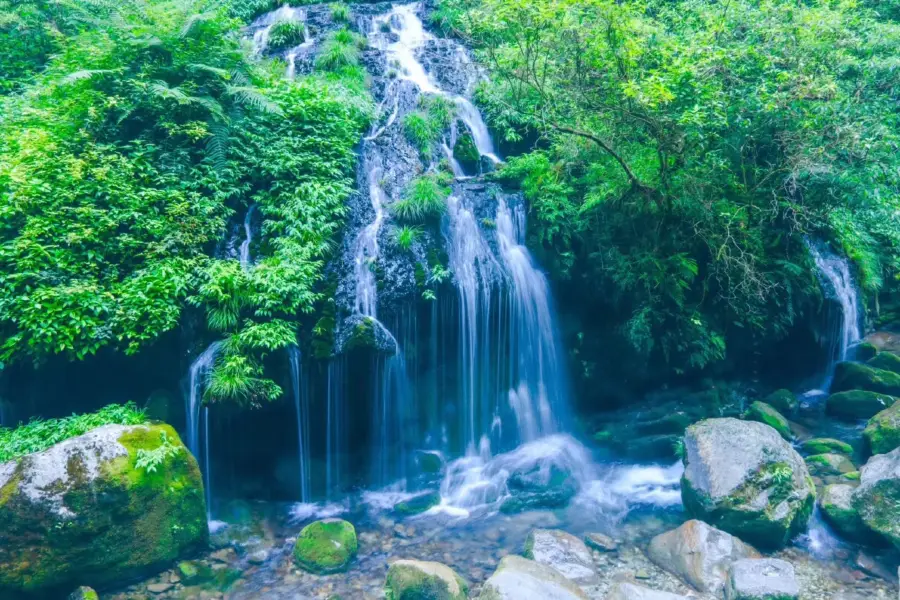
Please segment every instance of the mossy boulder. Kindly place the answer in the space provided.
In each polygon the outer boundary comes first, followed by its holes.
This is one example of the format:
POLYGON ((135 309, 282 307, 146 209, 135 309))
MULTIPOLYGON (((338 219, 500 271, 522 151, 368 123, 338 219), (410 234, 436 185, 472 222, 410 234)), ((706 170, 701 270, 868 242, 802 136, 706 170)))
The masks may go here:
POLYGON ((793 414, 799 407, 799 401, 794 393, 787 389, 778 389, 767 396, 764 400, 765 403, 773 407, 782 414, 793 414))
POLYGON ((806 458, 806 463, 812 475, 818 477, 838 476, 847 473, 855 472, 857 468, 845 455, 829 453, 824 453, 810 456, 806 458))
POLYGON ((685 470, 682 480, 682 499, 689 516, 702 520, 761 548, 772 549, 783 547, 792 536, 805 530, 815 502, 815 489, 806 465, 800 456, 773 428, 761 423, 730 418, 704 420, 687 428, 684 440, 684 458, 685 470))
POLYGON ((871 537, 871 533, 862 520, 853 503, 854 486, 847 484, 832 484, 826 486, 822 492, 819 503, 824 519, 842 536, 853 541, 863 542, 871 537))
POLYGON ((878 347, 871 343, 867 342, 860 342, 854 349, 854 358, 859 361, 867 361, 878 355, 879 351, 878 347))
POLYGON ((481 156, 476 145, 473 137, 464 123, 460 121, 456 124, 460 133, 453 147, 453 156, 464 170, 467 174, 477 174, 479 171, 479 167, 481 156))
POLYGON ((441 498, 439 492, 425 492, 411 497, 394 505, 394 512, 399 515, 406 516, 416 515, 423 513, 440 503, 441 498))
POLYGON ((202 477, 196 461, 169 425, 106 425, 36 453, 0 465, 0 598, 23 593, 61 597, 78 583, 97 587, 150 574, 208 545, 208 531, 202 477), (137 466, 139 451, 157 450, 165 443, 172 448, 153 472, 137 466))
POLYGON ((828 453, 852 455, 853 449, 848 443, 832 438, 813 438, 800 443, 800 450, 805 453, 811 455, 828 453))
POLYGON ((860 469, 860 484, 853 494, 853 506, 867 527, 900 549, 900 513, 897 509, 900 504, 900 447, 888 453, 874 456, 860 469))
POLYGON ((900 403, 896 403, 890 407, 878 413, 870 419, 863 433, 868 448, 871 454, 885 454, 900 446, 900 403))
POLYGON ((91 588, 86 586, 82 586, 77 589, 68 596, 66 600, 99 600, 99 596, 95 590, 91 588))
POLYGON ((842 362, 837 364, 832 382, 831 391, 833 393, 854 390, 860 390, 874 392, 894 396, 900 395, 900 374, 890 371, 873 367, 869 365, 855 362, 842 362))
POLYGON ((321 574, 334 573, 344 571, 355 557, 358 550, 358 543, 355 528, 351 523, 338 519, 326 519, 311 523, 303 528, 295 544, 293 553, 296 563, 302 568, 312 573, 321 574))
POLYGON ((444 467, 444 460, 441 454, 436 451, 430 451, 422 450, 416 452, 415 459, 420 473, 427 474, 437 474, 442 472, 444 467))
POLYGON ((761 422, 773 428, 786 440, 791 441, 793 437, 788 421, 773 407, 765 402, 755 401, 750 405, 743 418, 753 421, 761 422))
POLYGON ((506 514, 512 514, 532 510, 561 508, 567 505, 576 494, 578 490, 577 480, 566 470, 555 465, 543 470, 538 464, 530 468, 512 472, 507 481, 507 486, 510 496, 501 504, 500 511, 506 514))
POLYGON ((894 404, 897 398, 883 393, 859 390, 852 390, 832 394, 826 400, 826 412, 833 416, 850 420, 867 419, 873 416, 894 404))
POLYGON ((896 373, 900 373, 900 357, 890 352, 882 352, 866 362, 868 366, 896 373))
POLYGON ((410 560, 398 560, 389 567, 385 583, 385 600, 465 600, 468 596, 468 583, 454 571, 445 565, 437 562, 410 560))

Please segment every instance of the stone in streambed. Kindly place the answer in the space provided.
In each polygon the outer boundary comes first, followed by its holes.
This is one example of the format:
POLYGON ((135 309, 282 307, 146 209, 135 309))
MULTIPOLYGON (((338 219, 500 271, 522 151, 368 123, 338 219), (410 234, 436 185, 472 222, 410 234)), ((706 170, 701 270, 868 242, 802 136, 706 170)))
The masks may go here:
POLYGON ((355 529, 351 523, 338 519, 326 519, 311 523, 303 528, 295 544, 293 553, 296 563, 303 569, 316 574, 325 574, 343 571, 356 556, 358 549, 358 544, 355 529))
POLYGON ((763 559, 745 559, 734 562, 730 567, 728 581, 725 591, 725 600, 796 600, 799 596, 800 590, 795 575, 793 566, 789 563, 780 559, 767 558, 763 559))
POLYGON ((569 579, 581 583, 589 581, 596 577, 591 553, 583 541, 572 535, 562 531, 557 530, 535 529, 530 532, 526 540, 524 552, 525 557, 539 563, 551 567, 569 579))
POLYGON ((867 419, 873 416, 894 404, 896 400, 893 396, 878 392, 853 390, 831 394, 826 401, 826 413, 839 418, 851 420, 867 419))
POLYGON ((423 450, 416 452, 416 462, 420 472, 428 474, 436 474, 442 472, 444 465, 444 460, 440 453, 435 451, 427 451, 423 450))
POLYGON ((800 450, 805 453, 811 455, 829 453, 851 455, 853 451, 851 446, 845 442, 831 438, 813 438, 800 443, 800 450))
POLYGON ((622 581, 615 584, 604 599, 607 600, 689 600, 689 597, 668 592, 654 590, 631 583, 622 581))
POLYGON ((878 413, 870 419, 863 433, 868 448, 871 454, 885 454, 900 446, 900 403, 896 403, 890 407, 878 413))
POLYGON ((67 600, 99 600, 99 596, 95 590, 91 588, 86 586, 82 586, 73 592, 68 596, 67 600))
POLYGON ((425 492, 427 493, 418 494, 398 503, 394 507, 394 512, 400 515, 408 516, 417 515, 425 512, 431 508, 438 505, 441 499, 439 492, 425 492))
POLYGON ((22 594, 60 598, 77 584, 100 586, 154 573, 180 557, 204 548, 209 541, 202 478, 196 462, 171 426, 162 424, 132 426, 106 425, 42 451, 0 465, 0 598, 22 594), (138 450, 155 450, 167 442, 174 450, 153 473, 137 466, 138 450))
POLYGON ((601 552, 615 552, 618 548, 617 542, 608 536, 598 533, 587 533, 584 537, 584 542, 592 549, 601 552))
POLYGON ((576 584, 565 577, 553 568, 519 556, 510 555, 503 558, 496 570, 485 583, 479 596, 479 600, 588 600, 587 595, 576 584))
POLYGON ((853 362, 841 362, 836 365, 835 371, 830 391, 834 393, 855 390, 860 390, 874 392, 892 396, 900 395, 900 374, 890 371, 873 367, 865 364, 853 362))
POLYGON ((568 472, 554 465, 546 471, 537 465, 530 469, 512 473, 506 482, 510 495, 501 505, 500 510, 506 514, 512 514, 532 510, 560 508, 565 507, 578 491, 578 486, 573 476, 568 472))
POLYGON ((786 418, 780 414, 777 410, 767 403, 759 401, 755 401, 750 405, 743 418, 753 421, 761 422, 773 428, 786 440, 791 441, 794 437, 791 431, 790 426, 786 418))
POLYGON ((465 600, 468 596, 468 584, 452 569, 441 563, 415 560, 398 560, 389 567, 384 588, 386 600, 465 600))
POLYGON ((655 564, 676 575, 701 592, 720 594, 724 588, 730 563, 740 559, 760 557, 755 549, 733 536, 697 520, 690 520, 674 530, 658 535, 651 541, 648 551, 648 556, 655 564))
POLYGON ((868 528, 900 548, 900 513, 897 509, 900 504, 900 447, 888 453, 874 456, 860 469, 860 484, 853 494, 853 505, 868 528))
POLYGON ((851 540, 860 542, 865 541, 873 535, 862 520, 853 503, 854 487, 848 484, 832 484, 825 487, 819 502, 820 508, 824 518, 841 536, 851 540))
POLYGON ((773 549, 783 547, 792 536, 805 530, 815 502, 815 489, 804 460, 773 428, 761 423, 730 418, 704 420, 687 428, 684 444, 685 471, 682 480, 682 498, 688 514, 760 547, 773 549))
POLYGON ((791 414, 797 411, 799 404, 795 394, 789 390, 785 389, 780 389, 771 393, 764 399, 764 403, 768 404, 783 414, 791 414))
POLYGON ((868 366, 897 373, 900 373, 900 357, 890 352, 884 352, 877 355, 866 362, 868 366))
POLYGON ((812 475, 818 477, 838 476, 844 474, 853 472, 857 470, 856 466, 845 456, 841 454, 835 454, 827 453, 810 456, 805 459, 807 465, 812 475))

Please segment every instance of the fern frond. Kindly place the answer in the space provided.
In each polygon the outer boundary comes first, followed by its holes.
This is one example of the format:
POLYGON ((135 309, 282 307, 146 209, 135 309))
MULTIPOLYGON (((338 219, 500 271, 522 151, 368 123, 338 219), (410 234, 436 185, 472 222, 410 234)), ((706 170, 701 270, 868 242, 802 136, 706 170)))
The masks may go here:
POLYGON ((207 21, 215 17, 215 13, 210 12, 191 15, 188 19, 187 19, 180 32, 180 36, 183 38, 188 36, 196 25, 202 22, 207 21))
POLYGON ((230 85, 226 87, 226 93, 233 97, 238 103, 247 105, 256 110, 272 114, 282 115, 283 111, 278 105, 270 100, 257 89, 251 86, 238 86, 230 85))
POLYGON ((96 76, 116 73, 120 71, 120 69, 100 69, 94 70, 86 69, 71 73, 62 79, 61 84, 66 85, 71 84, 81 80, 90 79, 96 76))

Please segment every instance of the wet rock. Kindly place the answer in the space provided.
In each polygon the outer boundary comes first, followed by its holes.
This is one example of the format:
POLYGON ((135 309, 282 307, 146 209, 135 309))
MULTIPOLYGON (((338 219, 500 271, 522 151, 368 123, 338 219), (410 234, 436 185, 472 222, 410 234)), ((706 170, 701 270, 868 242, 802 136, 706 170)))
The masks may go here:
POLYGON ((887 581, 895 581, 895 578, 891 571, 884 567, 880 561, 861 549, 857 554, 854 561, 855 566, 869 575, 883 579, 887 581))
POLYGON ((142 426, 106 425, 42 451, 0 465, 0 598, 24 592, 62 597, 58 590, 82 583, 99 586, 148 574, 184 555, 202 549, 209 540, 202 481, 197 463, 170 426, 162 424, 142 426), (153 474, 137 466, 138 449, 155 450, 167 442, 175 450, 153 474))
POLYGON ((767 403, 759 401, 755 401, 750 406, 744 416, 748 420, 760 422, 770 426, 774 429, 786 440, 791 441, 793 437, 789 424, 786 418, 780 414, 777 410, 767 403))
POLYGON ((724 588, 729 567, 734 561, 747 558, 759 558, 759 554, 755 549, 733 536, 697 520, 692 520, 685 523, 678 528, 655 537, 651 542, 648 551, 649 558, 657 565, 676 575, 701 592, 720 594, 724 588))
POLYGON ((390 564, 385 583, 385 600, 465 600, 468 596, 468 583, 450 568, 443 564, 436 562, 409 560, 400 560, 390 564))
POLYGON ((811 455, 829 453, 851 455, 853 451, 851 446, 845 442, 831 438, 813 438, 800 443, 800 450, 805 453, 811 455))
POLYGON ((812 475, 818 477, 838 476, 846 473, 850 473, 857 470, 856 466, 845 456, 841 454, 835 454, 827 453, 810 456, 805 459, 807 465, 812 475))
MULTIPOLYGON (((878 354, 866 362, 867 365, 879 369, 890 371, 896 373, 900 373, 900 357, 890 352, 883 352, 878 354)), ((857 360, 865 360, 861 358, 857 355, 857 360)))
POLYGON ((530 510, 556 508, 565 507, 578 491, 577 482, 570 473, 553 464, 548 470, 539 465, 535 465, 527 469, 513 472, 507 481, 507 486, 511 497, 504 501, 500 508, 501 512, 511 514, 530 510))
POLYGON ((268 560, 269 556, 269 552, 265 549, 261 549, 251 553, 247 558, 249 563, 255 565, 262 565, 268 560))
POLYGON ((158 583, 150 584, 146 586, 147 591, 153 594, 162 594, 168 591, 174 587, 173 584, 169 583, 162 582, 158 583))
POLYGON ((863 541, 871 537, 871 533, 862 520, 853 503, 854 487, 848 484, 832 484, 825 487, 819 502, 823 517, 839 534, 848 539, 855 541, 863 541))
POLYGON ((356 556, 358 548, 358 544, 355 529, 351 523, 338 519, 326 519, 311 523, 303 528, 295 544, 293 553, 295 561, 300 567, 310 572, 318 574, 333 573, 343 571, 356 556))
POLYGON ((831 394, 826 401, 826 411, 831 415, 841 418, 853 420, 870 418, 895 403, 895 398, 884 393, 858 390, 852 390, 831 394))
POLYGON ((870 419, 863 433, 868 448, 871 454, 885 454, 900 446, 900 403, 896 403, 890 407, 879 412, 870 419))
POLYGON ((900 395, 900 374, 870 366, 865 364, 853 362, 840 362, 836 366, 831 388, 831 393, 855 390, 868 391, 893 396, 900 395))
POLYGON ((600 533, 589 533, 584 536, 584 542, 592 549, 601 552, 615 552, 618 548, 618 544, 611 538, 600 533))
POLYGON ((67 600, 99 600, 99 597, 96 591, 91 588, 86 586, 82 586, 73 592, 68 596, 67 600))
POLYGON ((785 389, 780 389, 771 393, 764 399, 764 403, 768 404, 783 414, 792 414, 797 411, 799 404, 795 394, 789 390, 785 389))
POLYGON ((860 469, 860 485, 853 494, 853 504, 866 526, 900 548, 900 511, 896 511, 900 503, 900 447, 888 453, 874 456, 860 469))
POLYGON ((444 460, 440 453, 435 451, 421 451, 416 451, 415 458, 420 473, 435 474, 442 472, 444 465, 444 460))
POLYGON ((728 418, 705 420, 688 428, 685 437, 685 470, 682 480, 682 498, 688 514, 761 547, 780 548, 795 534, 805 529, 815 503, 815 490, 806 465, 798 453, 772 428, 764 424, 728 418))
POLYGON ((539 563, 551 567, 569 579, 580 583, 590 581, 596 577, 591 553, 583 541, 572 535, 562 531, 557 530, 535 529, 529 533, 525 543, 524 556, 539 563))
POLYGON ((732 564, 729 573, 725 594, 726 600, 795 600, 799 597, 800 589, 796 579, 793 566, 789 563, 779 559, 767 558, 763 559, 746 559, 737 561, 732 564))
POLYGON ((606 596, 606 600, 688 600, 688 597, 668 592, 654 590, 628 582, 618 582, 612 588, 606 596))
POLYGON ((503 558, 497 569, 485 583, 479 596, 479 600, 588 600, 587 595, 574 583, 552 568, 518 556, 511 555, 503 558))
POLYGON ((395 338, 379 321, 371 317, 355 314, 345 319, 337 344, 337 354, 353 350, 366 350, 378 353, 392 355, 397 352, 397 346, 395 338))
POLYGON ((399 515, 410 516, 420 514, 439 504, 441 499, 439 492, 426 492, 412 497, 398 503, 394 507, 394 512, 399 515))

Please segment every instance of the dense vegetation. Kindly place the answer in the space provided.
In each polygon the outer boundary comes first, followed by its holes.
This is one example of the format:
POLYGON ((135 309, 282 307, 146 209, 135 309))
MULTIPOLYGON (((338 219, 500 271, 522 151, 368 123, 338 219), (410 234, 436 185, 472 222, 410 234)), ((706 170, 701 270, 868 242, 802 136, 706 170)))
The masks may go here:
POLYGON ((208 390, 208 400, 228 399, 252 405, 277 396, 281 390, 263 372, 266 354, 296 342, 299 316, 310 312, 321 297, 318 281, 344 214, 344 200, 352 188, 355 144, 372 111, 357 58, 359 39, 345 31, 326 42, 333 55, 311 77, 285 80, 283 62, 253 59, 240 29, 259 9, 204 0, 139 0, 53 3, 37 2, 0 2, 0 240, 0 362, 40 362, 57 353, 78 360, 107 346, 133 354, 182 323, 192 306, 205 313, 209 339, 226 338, 208 390), (262 220, 251 267, 244 270, 222 245, 252 205, 262 220))
POLYGON ((720 361, 731 351, 777 340, 818 302, 818 289, 805 245, 806 236, 826 238, 854 261, 860 283, 870 299, 892 285, 900 263, 900 91, 898 3, 849 0, 762 1, 654 0, 441 0, 432 20, 447 33, 467 39, 490 71, 491 82, 482 86, 478 98, 510 147, 527 150, 510 160, 500 177, 522 188, 531 205, 531 241, 558 280, 573 283, 587 322, 586 343, 608 344, 597 331, 611 327, 643 361, 657 372, 688 373, 720 361))

